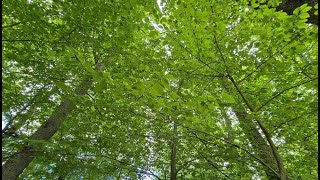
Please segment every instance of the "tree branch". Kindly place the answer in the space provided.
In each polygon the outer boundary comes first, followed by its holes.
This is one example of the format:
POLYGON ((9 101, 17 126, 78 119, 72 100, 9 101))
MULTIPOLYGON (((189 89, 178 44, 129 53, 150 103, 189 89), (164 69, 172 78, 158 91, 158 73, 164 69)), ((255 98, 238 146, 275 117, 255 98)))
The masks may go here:
POLYGON ((270 133, 272 133, 281 127, 281 126, 290 122, 298 119, 302 117, 312 113, 316 111, 311 111, 306 113, 291 119, 281 123, 274 128, 270 133))
POLYGON ((205 136, 213 137, 213 138, 223 142, 225 142, 225 143, 242 150, 249 154, 252 157, 262 164, 264 166, 271 170, 271 171, 276 174, 278 173, 267 164, 260 159, 254 155, 248 150, 242 147, 241 146, 231 142, 222 138, 220 138, 206 132, 193 128, 178 123, 179 125, 179 126, 183 127, 187 130, 192 134, 194 134, 194 132, 191 132, 193 131, 198 132, 207 135, 205 136), (191 129, 192 131, 190 131, 191 129))
POLYGON ((251 76, 253 74, 258 71, 261 66, 262 66, 267 62, 273 57, 277 54, 281 52, 282 52, 283 49, 294 41, 299 35, 299 33, 297 33, 290 41, 277 51, 268 57, 267 56, 266 60, 262 61, 261 62, 253 71, 248 74, 243 78, 238 81, 239 84, 247 78, 251 76))
POLYGON ((317 78, 313 78, 309 80, 298 84, 291 87, 285 89, 281 91, 271 98, 261 105, 257 110, 258 111, 260 110, 269 103, 276 98, 287 91, 294 88, 298 87, 302 85, 310 82, 314 80, 318 79, 318 76, 317 78))
POLYGON ((257 120, 257 122, 259 125, 259 126, 263 132, 266 137, 267 140, 272 150, 273 155, 275 158, 277 162, 278 168, 279 173, 277 173, 280 179, 281 180, 285 180, 286 178, 284 165, 279 153, 278 152, 276 147, 273 142, 271 138, 271 136, 267 130, 261 122, 260 120, 257 120))
POLYGON ((17 22, 9 25, 6 25, 2 26, 2 30, 3 29, 15 26, 21 24, 21 22, 17 22))
POLYGON ((178 174, 178 172, 188 165, 190 163, 196 160, 197 159, 192 159, 186 162, 177 169, 176 174, 178 174))
POLYGON ((255 112, 255 110, 251 105, 244 95, 240 88, 231 75, 228 73, 228 76, 231 81, 235 87, 237 91, 238 92, 245 103, 250 110, 251 112, 255 112))

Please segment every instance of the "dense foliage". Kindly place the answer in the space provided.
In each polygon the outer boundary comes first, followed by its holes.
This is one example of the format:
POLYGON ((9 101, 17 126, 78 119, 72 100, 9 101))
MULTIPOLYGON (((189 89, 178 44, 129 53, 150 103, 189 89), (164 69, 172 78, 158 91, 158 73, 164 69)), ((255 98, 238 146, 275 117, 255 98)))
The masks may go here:
POLYGON ((21 179, 221 179, 317 179, 318 89, 318 25, 306 23, 311 12, 317 15, 318 5, 312 6, 305 4, 295 9, 292 16, 276 8, 282 1, 253 1, 213 0, 167 1, 159 3, 150 0, 74 1, 55 0, 51 1, 34 0, 24 1, 3 1, 2 44, 2 106, 2 151, 3 175, 9 171, 15 171, 14 167, 21 166, 23 173, 17 172, 21 179), (23 153, 31 162, 14 164, 13 159, 23 153), (10 170, 3 167, 11 163, 10 170))

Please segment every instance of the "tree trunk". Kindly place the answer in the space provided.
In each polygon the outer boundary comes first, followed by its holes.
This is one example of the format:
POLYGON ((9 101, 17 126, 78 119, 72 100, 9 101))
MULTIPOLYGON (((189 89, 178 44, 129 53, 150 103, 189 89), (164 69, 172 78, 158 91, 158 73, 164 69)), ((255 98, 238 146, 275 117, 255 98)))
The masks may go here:
POLYGON ((248 138, 259 158, 260 159, 269 166, 264 166, 263 168, 267 175, 269 180, 279 180, 279 179, 278 175, 273 172, 269 167, 271 167, 274 171, 277 171, 277 164, 276 160, 273 155, 271 149, 267 143, 259 132, 254 121, 246 119, 246 113, 235 111, 237 112, 235 112, 240 123, 240 127, 241 127, 248 138))
MULTIPOLYGON (((177 134, 177 126, 178 126, 176 122, 175 121, 171 121, 173 122, 173 131, 172 129, 173 134, 171 148, 170 166, 170 180, 176 180, 177 178, 177 173, 178 171, 176 165, 177 161, 176 157, 178 141, 177 134)), ((178 88, 176 92, 178 96, 181 96, 181 89, 184 83, 184 79, 180 79, 178 86, 178 88)), ((178 112, 178 107, 174 107, 175 112, 178 112)))
MULTIPOLYGON (((268 165, 263 164, 268 177, 271 180, 286 180, 286 174, 282 159, 281 158, 273 142, 269 133, 262 123, 258 120, 254 119, 246 119, 247 114, 244 108, 239 111, 235 112, 237 116, 240 123, 240 126, 244 131, 251 143, 257 151, 259 157, 262 161, 268 165), (259 132, 256 123, 257 122, 264 135, 265 135, 268 142, 268 144, 259 132)), ((241 97, 243 101, 252 113, 256 113, 256 111, 245 96, 238 85, 229 72, 228 72, 228 77, 236 89, 238 93, 241 97)))
MULTIPOLYGON (((63 121, 71 111, 75 109, 75 105, 72 100, 68 99, 61 103, 57 109, 43 125, 28 139, 33 140, 47 140, 51 138, 58 130, 63 121)), ((37 153, 36 151, 36 147, 28 146, 30 145, 25 145, 22 149, 11 156, 5 163, 2 167, 2 179, 9 180, 14 180, 18 178, 18 177, 29 164, 35 157, 37 153)), ((92 83, 92 80, 82 83, 83 89, 80 90, 84 93, 77 95, 81 95, 85 94, 92 83)))
MULTIPOLYGON (((57 132, 63 121, 76 107, 74 103, 71 99, 67 99, 62 102, 59 106, 52 114, 48 120, 28 139, 32 140, 48 140, 57 132)), ((5 163, 2 167, 2 179, 7 180, 16 180, 23 171, 35 157, 37 155, 36 148, 27 144, 17 152, 12 155, 5 163)), ((91 86, 93 82, 91 78, 86 78, 79 86, 75 91, 75 94, 82 95, 86 94, 88 90, 91 86)), ((97 70, 99 68, 97 64, 97 70)))
POLYGON ((176 174, 177 176, 176 160, 177 144, 178 143, 176 135, 177 135, 177 125, 174 121, 173 130, 173 134, 174 134, 172 139, 171 152, 171 159, 170 168, 171 166, 170 173, 170 180, 175 180, 177 179, 176 174))

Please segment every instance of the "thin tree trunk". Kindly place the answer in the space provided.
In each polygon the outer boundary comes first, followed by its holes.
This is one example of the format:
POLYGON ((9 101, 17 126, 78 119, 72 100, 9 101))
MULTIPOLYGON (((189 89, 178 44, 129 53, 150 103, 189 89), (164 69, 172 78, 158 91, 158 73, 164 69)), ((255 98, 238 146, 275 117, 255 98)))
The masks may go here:
MULTIPOLYGON (((177 173, 178 171, 176 166, 177 162, 177 160, 176 156, 178 143, 177 132, 178 125, 174 120, 173 123, 173 131, 172 129, 173 134, 171 148, 170 166, 170 180, 176 180, 177 178, 177 173)), ((177 91, 176 92, 178 96, 181 96, 181 89, 184 83, 184 79, 181 79, 179 82, 177 91)), ((174 109, 176 113, 177 111, 178 107, 175 107, 174 109)))
POLYGON ((177 134, 177 125, 174 121, 173 130, 173 135, 174 133, 172 140, 171 151, 171 155, 170 172, 170 180, 175 180, 177 179, 176 175, 177 175, 176 171, 177 172, 176 164, 177 160, 176 161, 177 145, 178 141, 176 136, 177 134))

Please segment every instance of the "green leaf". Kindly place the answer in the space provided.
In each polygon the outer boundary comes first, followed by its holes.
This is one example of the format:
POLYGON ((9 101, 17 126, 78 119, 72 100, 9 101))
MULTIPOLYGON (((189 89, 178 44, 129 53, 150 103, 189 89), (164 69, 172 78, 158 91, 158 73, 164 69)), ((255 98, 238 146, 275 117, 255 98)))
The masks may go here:
POLYGON ((251 2, 251 6, 254 8, 258 7, 259 5, 259 3, 256 3, 256 0, 252 0, 251 2))
POLYGON ((300 11, 303 13, 307 12, 313 7, 310 6, 308 6, 304 8, 300 11))
POLYGON ((150 92, 152 95, 157 96, 161 95, 163 92, 164 87, 163 86, 162 87, 160 83, 156 83, 151 89, 150 92))
POLYGON ((307 24, 303 22, 301 22, 297 24, 297 27, 300 29, 306 28, 307 26, 307 24))
POLYGON ((291 35, 290 34, 286 34, 284 37, 284 40, 288 42, 288 41, 292 40, 290 39, 291 35))
POLYGON ((66 83, 60 82, 55 82, 55 85, 62 90, 69 90, 69 87, 66 85, 64 84, 66 83))
POLYGON ((57 25, 62 25, 63 23, 61 19, 55 19, 54 18, 53 23, 57 25))
POLYGON ((222 100, 226 101, 228 103, 235 103, 235 101, 233 97, 225 92, 222 92, 221 96, 222 98, 222 100))
POLYGON ((174 100, 178 99, 180 97, 175 93, 177 92, 171 92, 169 95, 170 98, 174 100))
POLYGON ((166 78, 162 78, 164 79, 161 79, 161 86, 162 84, 164 88, 168 89, 170 87, 167 79, 166 78))
POLYGON ((293 11, 293 14, 296 15, 300 12, 300 7, 299 7, 297 8, 293 11))
POLYGON ((97 93, 101 92, 105 87, 105 85, 102 81, 101 83, 99 83, 94 87, 94 91, 97 93))
POLYGON ((262 9, 268 9, 268 6, 264 4, 262 5, 260 5, 259 8, 262 9))
POLYGON ((290 18, 286 12, 279 12, 278 17, 280 20, 284 20, 290 18))
POLYGON ((308 18, 309 17, 311 16, 307 13, 301 13, 299 16, 299 18, 304 19, 308 18))
POLYGON ((305 9, 308 5, 306 2, 305 4, 301 5, 300 8, 301 10, 305 9))

